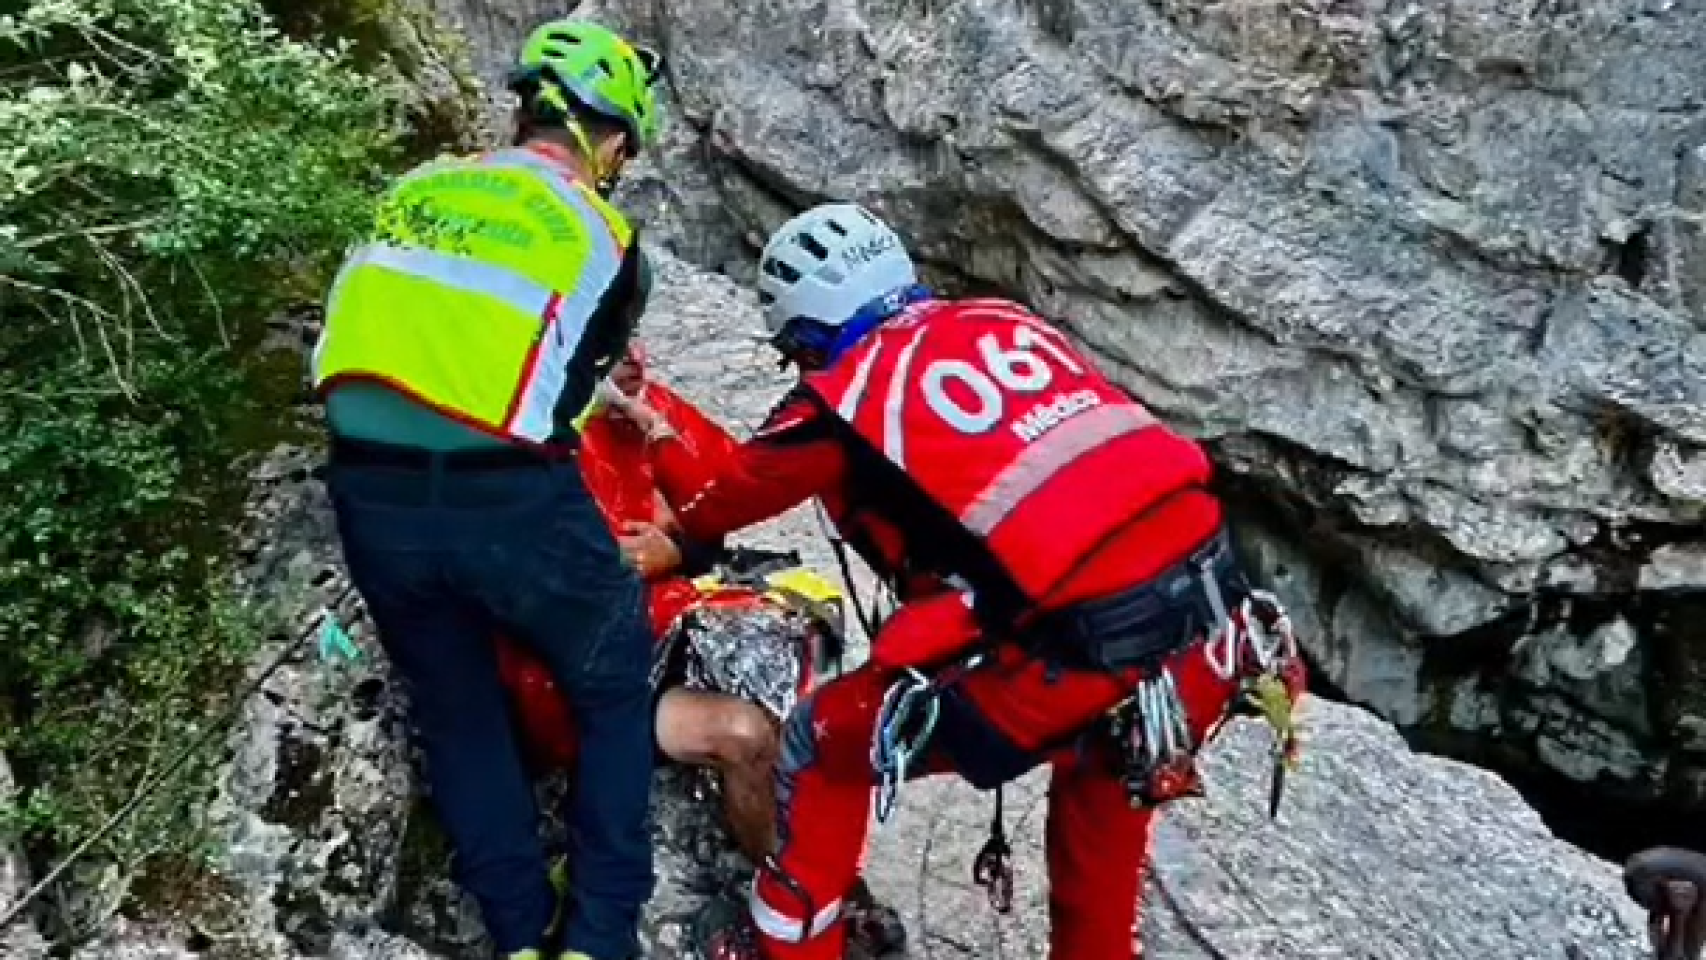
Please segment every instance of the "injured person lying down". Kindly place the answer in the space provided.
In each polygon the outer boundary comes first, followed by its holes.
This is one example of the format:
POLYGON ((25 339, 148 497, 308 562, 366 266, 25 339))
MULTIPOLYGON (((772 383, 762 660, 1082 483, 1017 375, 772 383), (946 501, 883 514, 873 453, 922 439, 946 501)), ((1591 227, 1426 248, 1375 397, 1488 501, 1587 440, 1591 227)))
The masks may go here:
MULTIPOLYGON (((686 464, 707 480, 737 443, 720 425, 668 387, 648 377, 642 348, 636 343, 616 366, 583 419, 580 460, 588 488, 647 585, 654 640, 652 676, 656 714, 656 746, 664 761, 704 768, 721 803, 724 821, 736 846, 755 865, 775 850, 775 767, 781 722, 797 701, 839 665, 843 641, 843 599, 838 586, 803 566, 796 555, 714 544, 675 545, 673 512, 656 479, 652 446, 664 436, 693 455, 672 460, 678 475, 686 464)), ((519 644, 499 638, 500 666, 531 761, 540 773, 573 769, 578 743, 568 706, 544 666, 519 644)), ((877 903, 861 878, 849 894, 847 917, 853 942, 875 957, 903 948, 905 929, 894 911, 877 903)), ((667 486, 676 491, 695 491, 694 478, 676 475, 667 486)))

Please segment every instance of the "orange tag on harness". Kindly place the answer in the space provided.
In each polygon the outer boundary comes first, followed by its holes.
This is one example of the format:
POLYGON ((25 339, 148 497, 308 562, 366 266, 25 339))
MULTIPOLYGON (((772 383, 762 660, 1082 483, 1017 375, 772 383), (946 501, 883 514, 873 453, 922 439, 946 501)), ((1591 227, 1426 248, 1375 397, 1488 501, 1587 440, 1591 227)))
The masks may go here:
POLYGON ((1144 792, 1143 806, 1156 807, 1181 798, 1202 796, 1204 792, 1200 772, 1192 755, 1187 752, 1179 752, 1155 767, 1150 773, 1147 788, 1144 792))
POLYGON ((1285 687, 1291 701, 1295 706, 1307 691, 1308 673, 1301 657, 1290 657, 1283 661, 1279 669, 1279 676, 1285 687))

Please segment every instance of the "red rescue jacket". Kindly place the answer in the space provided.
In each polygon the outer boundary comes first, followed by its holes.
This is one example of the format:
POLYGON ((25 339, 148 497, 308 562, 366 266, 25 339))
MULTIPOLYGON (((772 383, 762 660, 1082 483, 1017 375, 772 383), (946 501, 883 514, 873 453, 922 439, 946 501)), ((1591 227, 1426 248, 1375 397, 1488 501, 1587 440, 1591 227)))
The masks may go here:
MULTIPOLYGON (((1199 547, 1221 524, 1221 508, 1207 490, 1211 464, 1199 445, 1167 428, 1100 373, 1060 332, 1014 302, 983 299, 919 303, 872 332, 827 370, 809 374, 717 478, 676 512, 689 537, 715 537, 775 514, 811 496, 819 496, 846 537, 876 569, 902 584, 955 580, 968 590, 978 622, 999 629, 1024 616, 1107 595, 1144 582, 1199 547)), ((943 637, 896 637, 904 625, 890 624, 882 643, 916 649, 920 658, 940 655, 943 637)), ((659 454, 666 489, 674 482, 675 456, 665 443, 659 454)), ((881 659, 902 664, 913 657, 903 649, 881 659)))
MULTIPOLYGON (((589 490, 615 531, 625 522, 648 521, 673 529, 676 521, 659 487, 653 453, 655 448, 632 422, 615 416, 593 416, 583 429, 580 459, 589 490)), ((678 445, 686 455, 677 458, 672 479, 680 490, 697 492, 739 448, 734 438, 692 404, 661 383, 647 382, 638 399, 653 408, 678 434, 670 443, 678 445)))
POLYGON ((1164 428, 1147 410, 1104 377, 1060 332, 1011 301, 987 299, 919 304, 875 330, 826 371, 809 376, 804 384, 848 426, 870 475, 889 479, 893 488, 886 503, 906 529, 931 530, 932 536, 916 538, 914 550, 954 551, 960 574, 982 589, 1000 591, 1013 613, 1057 600, 1062 584, 1109 540, 1175 493, 1207 483, 1210 462, 1198 446, 1164 428))

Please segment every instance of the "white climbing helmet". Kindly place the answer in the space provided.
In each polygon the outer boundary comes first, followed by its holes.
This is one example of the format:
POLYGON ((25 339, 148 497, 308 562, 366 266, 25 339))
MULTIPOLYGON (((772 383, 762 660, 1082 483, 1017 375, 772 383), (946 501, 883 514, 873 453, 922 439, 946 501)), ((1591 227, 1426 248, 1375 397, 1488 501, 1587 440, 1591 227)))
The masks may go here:
POLYGON ((915 266, 898 234, 864 207, 850 203, 821 204, 790 219, 773 234, 761 254, 758 288, 767 326, 773 335, 781 333, 790 320, 803 317, 833 330, 843 326, 863 307, 882 296, 917 283, 915 266))

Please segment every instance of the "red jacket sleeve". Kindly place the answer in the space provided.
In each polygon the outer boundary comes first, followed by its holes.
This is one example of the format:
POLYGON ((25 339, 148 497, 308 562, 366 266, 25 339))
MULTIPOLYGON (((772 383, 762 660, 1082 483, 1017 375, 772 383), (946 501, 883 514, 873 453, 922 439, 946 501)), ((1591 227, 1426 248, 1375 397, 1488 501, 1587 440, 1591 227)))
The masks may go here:
POLYGON ((836 488, 844 481, 847 459, 839 443, 828 430, 825 415, 811 398, 798 389, 783 400, 750 440, 738 446, 717 466, 716 473, 695 492, 680 488, 683 482, 690 484, 694 475, 690 451, 672 439, 660 442, 655 453, 659 480, 667 499, 677 504, 676 517, 686 537, 706 542, 778 515, 808 499, 836 488))
POLYGON ((647 448, 653 478, 666 504, 673 510, 703 490, 733 457, 739 444, 726 430, 691 403, 662 384, 650 383, 644 399, 664 418, 676 435, 667 441, 649 443, 647 448))

